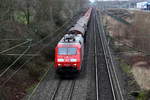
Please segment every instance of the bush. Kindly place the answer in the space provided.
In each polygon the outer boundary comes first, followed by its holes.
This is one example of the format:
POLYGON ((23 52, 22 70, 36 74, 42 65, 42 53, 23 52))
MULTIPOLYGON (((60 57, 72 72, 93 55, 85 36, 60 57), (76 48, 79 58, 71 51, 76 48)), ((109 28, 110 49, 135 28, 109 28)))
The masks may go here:
POLYGON ((44 73, 45 69, 47 66, 45 59, 43 57, 39 57, 37 58, 36 58, 33 60, 32 61, 28 66, 29 74, 31 77, 37 80, 38 80, 40 76, 44 73))
POLYGON ((150 91, 134 91, 130 94, 135 97, 136 97, 137 100, 149 100, 150 96, 150 91))
POLYGON ((10 95, 9 97, 9 95, 8 90, 3 87, 0 87, 0 100, 9 100, 10 95))

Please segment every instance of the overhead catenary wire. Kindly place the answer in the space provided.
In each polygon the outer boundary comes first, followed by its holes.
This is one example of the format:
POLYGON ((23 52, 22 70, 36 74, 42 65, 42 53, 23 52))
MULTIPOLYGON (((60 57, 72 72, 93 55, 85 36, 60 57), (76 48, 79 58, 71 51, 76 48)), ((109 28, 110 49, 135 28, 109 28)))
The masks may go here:
MULTIPOLYGON (((9 77, 6 81, 4 81, 2 85, 5 85, 14 75, 18 72, 28 63, 35 57, 37 56, 33 56, 30 58, 24 63, 11 75, 9 77)), ((38 54, 48 46, 51 44, 48 43, 46 44, 38 51, 33 55, 40 55, 38 54)), ((57 34, 56 37, 61 36, 60 34, 57 34)), ((56 39, 54 38, 50 41, 52 42, 56 39)), ((56 32, 60 30, 61 28, 56 31, 56 32)), ((62 33, 64 33, 63 31, 62 33)), ((0 76, 1 78, 1 74, 0 76)), ((63 25, 64 27, 64 24, 63 25)), ((47 37, 48 37, 48 36, 47 35, 47 37)), ((43 39, 42 38, 42 40, 43 40, 43 39)), ((38 44, 38 43, 37 42, 37 44, 38 44)), ((32 46, 33 46, 33 45, 32 44, 32 46)), ((24 55, 25 55, 25 54, 24 53, 24 55)), ((46 71, 46 73, 47 73, 47 72, 46 71)))
MULTIPOLYGON (((20 56, 22 54, 3 54, 1 55, 13 56, 20 56)), ((24 56, 41 56, 38 54, 24 54, 24 56)))
MULTIPOLYGON (((27 60, 26 61, 26 62, 21 65, 11 76, 10 74, 10 76, 5 82, 4 81, 2 85, 5 85, 14 75, 18 72, 28 63, 35 57, 37 56, 33 56, 27 60)), ((48 43, 38 51, 34 54, 37 55, 44 49, 48 46, 49 46, 49 43, 48 43)), ((53 38, 53 40, 51 42, 55 40, 53 38)), ((47 73, 47 72, 46 71, 46 73, 47 73)))
POLYGON ((7 80, 3 82, 2 86, 4 86, 15 74, 21 70, 24 66, 25 65, 28 63, 29 63, 29 62, 32 58, 31 56, 31 58, 26 61, 26 62, 21 65, 22 66, 18 68, 13 74, 9 76, 7 80))
MULTIPOLYGON (((50 69, 48 69, 43 76, 40 81, 37 85, 29 96, 27 100, 31 100, 31 98, 34 93, 39 86, 42 81, 46 76, 49 70, 50 69)), ((42 51, 46 46, 48 46, 49 45, 48 43, 47 45, 46 44, 44 48, 43 46, 43 49, 40 50, 42 51)), ((62 33, 64 33, 66 31, 64 30, 62 33)), ((57 32, 59 30, 58 28, 57 32)), ((70 22, 72 19, 69 21, 70 22)), ((63 24, 63 26, 64 26, 64 25, 63 24)), ((58 35, 58 34, 57 33, 57 35, 58 35)), ((60 36, 60 35, 59 34, 59 36, 60 36)), ((56 37, 57 37, 57 36, 56 35, 56 37)))
POLYGON ((28 40, 24 42, 16 45, 5 50, 1 51, 0 50, 0 54, 7 52, 21 46, 30 42, 29 40, 28 40))
MULTIPOLYGON (((35 57, 37 56, 33 56, 31 57, 27 60, 24 62, 26 63, 23 63, 12 75, 8 76, 10 77, 4 82, 3 83, 4 86, 14 75, 18 72, 28 63, 35 57)), ((43 48, 36 53, 37 54, 38 54, 45 48, 43 48)))
MULTIPOLYGON (((16 70, 4 83, 3 81, 3 85, 7 83, 18 71, 21 71, 19 70, 25 66, 23 65, 25 65, 31 61, 34 57, 35 57, 37 56, 33 56, 26 61, 26 62, 21 65, 21 67, 16 70)), ((40 49, 40 50, 35 53, 35 55, 37 55, 50 44, 48 42, 47 45, 46 45, 40 49)))
POLYGON ((0 41, 22 41, 26 39, 24 39, 0 39, 0 41))
POLYGON ((21 59, 24 55, 24 54, 28 52, 30 48, 30 46, 28 46, 28 48, 18 57, 17 58, 14 62, 5 69, 0 75, 1 78, 13 65, 15 65, 18 60, 20 60, 20 57, 21 59))
MULTIPOLYGON (((23 56, 24 53, 24 56, 26 52, 25 52, 19 56, 6 70, 1 74, 0 73, 0 77, 4 75, 7 70, 10 70, 8 69, 12 67, 10 66, 13 66, 19 59, 20 58, 23 56)), ((7 81, 11 79, 21 68, 35 57, 36 56, 33 56, 28 60, 16 71, 9 77, 7 81)), ((45 46, 41 48, 35 55, 39 54, 41 51, 49 45, 49 43, 48 43, 44 45, 45 46)), ((36 43, 36 46, 39 42, 41 42, 49 36, 49 34, 47 37, 43 39, 36 43)), ((56 30, 56 32, 62 28, 61 26, 60 28, 56 30)), ((52 38, 54 39, 50 42, 54 41, 55 38, 52 38)), ((59 35, 58 33, 56 37, 59 35)), ((35 44, 31 45, 34 46, 35 44)), ((32 47, 30 46, 29 46, 30 48, 32 47)), ((5 81, 4 83, 6 83, 5 81)), ((67 20, 67 22, 68 22, 68 21, 67 20)), ((63 25, 64 27, 64 24, 63 25)), ((27 47, 27 49, 28 49, 28 48, 27 47)), ((25 49, 25 51, 26 51, 26 50, 25 49)))
MULTIPOLYGON (((6 81, 3 82, 2 86, 4 86, 14 75, 18 72, 28 63, 36 56, 33 56, 30 58, 24 63, 11 75, 9 77, 6 81)), ((35 53, 38 54, 44 49, 48 46, 49 46, 49 44, 48 42, 45 46, 35 53)), ((47 74, 49 70, 50 69, 48 69, 43 76, 38 84, 40 84, 40 83, 44 78, 47 74)), ((38 86, 37 84, 37 87, 33 90, 35 91, 38 86)), ((52 42, 56 39, 54 39, 50 42, 52 42)), ((31 98, 32 95, 31 94, 29 98, 31 98)), ((34 93, 33 91, 32 93, 34 93)))
MULTIPOLYGON (((65 24, 66 25, 73 20, 73 18, 77 16, 76 14, 74 17, 69 18, 69 20, 68 20, 60 27, 56 29, 53 33, 55 33, 59 31, 63 28, 64 28, 65 24)), ((52 35, 50 34, 48 35, 42 39, 31 45, 32 47, 37 45, 41 43, 45 40, 50 36, 52 35)))
MULTIPOLYGON (((32 55, 32 57, 25 61, 25 63, 24 63, 12 75, 10 75, 10 77, 7 80, 3 82, 3 85, 5 85, 17 72, 20 71, 27 63, 29 63, 34 57, 37 57, 32 55)), ((45 48, 51 44, 48 43, 43 46, 42 47, 40 50, 35 53, 35 55, 38 55, 41 51, 44 50, 44 48, 45 48)), ((37 45, 46 39, 46 38, 48 38, 50 35, 46 36, 45 38, 32 45, 31 45, 31 47, 37 45)), ((63 26, 60 27, 59 29, 58 29, 55 32, 59 31, 61 28, 63 28, 67 22, 70 22, 73 19, 71 18, 71 20, 66 22, 65 24, 63 24, 63 26)), ((43 75, 43 78, 41 80, 44 79, 45 76, 46 76, 49 70, 46 71, 45 74, 43 75)), ((60 34, 58 34, 55 37, 60 37, 61 35, 60 34)), ((56 39, 54 38, 51 40, 51 42, 54 41, 56 39)), ((64 29, 62 33, 64 33, 65 31, 64 29)), ((62 35, 64 35, 62 34, 62 35)), ((0 77, 2 77, 0 76, 0 77)), ((40 84, 40 82, 39 83, 40 84)), ((24 54, 25 55, 25 54, 24 54)), ((37 86, 38 87, 38 86, 37 86)), ((36 90, 36 89, 35 90, 36 90)), ((32 93, 33 93, 33 92, 32 93)))
POLYGON ((34 89, 31 94, 31 96, 30 94, 27 100, 31 100, 31 98, 33 94, 36 90, 40 84, 46 76, 49 71, 49 69, 48 69, 43 76, 40 81, 34 89))
MULTIPOLYGON (((42 39, 33 44, 32 43, 32 47, 37 45, 41 43, 45 40, 50 36, 52 35, 50 34, 48 35, 42 39)), ((62 26, 57 29, 56 30, 54 33, 57 32, 66 25, 73 19, 71 17, 70 20, 65 22, 62 26)))

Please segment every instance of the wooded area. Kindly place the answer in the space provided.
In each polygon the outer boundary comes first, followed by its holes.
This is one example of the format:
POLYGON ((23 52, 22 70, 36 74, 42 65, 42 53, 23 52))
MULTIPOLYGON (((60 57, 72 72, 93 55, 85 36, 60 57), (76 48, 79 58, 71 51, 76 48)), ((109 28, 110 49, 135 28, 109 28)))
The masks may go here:
MULTIPOLYGON (((67 21, 75 15, 82 9, 86 8, 87 4, 88 4, 88 0, 0 0, 0 51, 2 51, 22 42, 28 40, 32 39, 32 43, 35 43, 49 35, 49 39, 53 39, 56 33, 55 34, 56 29, 60 27, 67 21)), ((16 64, 9 69, 12 69, 8 71, 7 74, 2 77, 0 77, 0 100, 19 100, 25 96, 29 89, 29 93, 33 89, 33 85, 36 85, 47 69, 49 66, 50 68, 48 55, 41 54, 40 57, 36 57, 36 59, 32 60, 24 66, 26 67, 24 68, 23 68, 13 77, 9 80, 6 85, 2 85, 12 75, 15 71, 19 69, 19 67, 29 59, 29 57, 24 57, 18 60, 16 64)), ((17 59, 17 56, 9 56, 4 54, 4 55, 0 54, 0 71, 1 73, 17 59)), ((23 53, 24 48, 27 47, 27 44, 23 46, 13 50, 13 53, 19 54, 23 53)), ((51 47, 48 47, 43 51, 50 55, 49 51, 51 47)), ((37 51, 33 52, 35 50, 31 50, 33 54, 37 51)), ((53 56, 54 54, 53 50, 52 50, 53 56)), ((41 44, 38 48, 40 48, 41 44)))
POLYGON ((72 17, 75 13, 81 9, 85 3, 86 0, 0 0, 0 30, 1 38, 21 38, 29 38, 40 39, 40 38, 45 36, 51 31, 52 31, 63 24, 68 18, 72 17))

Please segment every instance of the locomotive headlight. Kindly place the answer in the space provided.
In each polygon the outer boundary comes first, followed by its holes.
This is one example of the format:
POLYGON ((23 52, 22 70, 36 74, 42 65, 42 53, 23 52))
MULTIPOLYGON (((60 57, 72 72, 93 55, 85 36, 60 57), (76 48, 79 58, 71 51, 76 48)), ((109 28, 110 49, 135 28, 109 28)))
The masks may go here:
POLYGON ((64 59, 59 59, 56 61, 60 62, 64 62, 64 59))
POLYGON ((75 66, 78 64, 73 64, 75 66))
POLYGON ((78 60, 76 59, 70 59, 71 62, 76 62, 78 60))
POLYGON ((58 66, 61 66, 61 64, 58 64, 58 66))

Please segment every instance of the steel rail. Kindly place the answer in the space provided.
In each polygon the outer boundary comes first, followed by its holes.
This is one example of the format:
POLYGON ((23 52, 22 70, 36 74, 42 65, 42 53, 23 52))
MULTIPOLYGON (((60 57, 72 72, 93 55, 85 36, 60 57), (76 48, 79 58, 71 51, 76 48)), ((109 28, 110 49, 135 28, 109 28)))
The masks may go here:
MULTIPOLYGON (((117 74, 116 70, 115 69, 113 59, 112 61, 113 58, 110 51, 110 48, 107 42, 106 36, 104 36, 104 32, 105 34, 103 27, 104 26, 100 26, 102 27, 104 40, 105 41, 108 52, 108 54, 110 58, 110 60, 112 67, 111 67, 113 72, 114 72, 116 83, 117 81, 117 86, 118 90, 117 93, 119 90, 120 95, 118 96, 120 96, 119 100, 124 100, 123 94, 121 90, 121 88, 117 74)), ((101 20, 102 20, 102 19, 101 18, 101 20)), ((101 25, 102 25, 102 24, 101 23, 101 25)))
MULTIPOLYGON (((116 76, 113 78, 113 76, 112 77, 112 85, 118 86, 116 87, 119 89, 116 90, 117 94, 116 96, 120 96, 120 98, 116 98, 115 96, 115 100, 118 100, 116 99, 120 100, 124 100, 123 95, 121 89, 121 88, 118 77, 116 73, 116 71, 114 67, 114 64, 112 60, 112 56, 110 50, 106 37, 104 34, 105 33, 104 30, 102 23, 100 22, 102 24, 98 24, 99 28, 98 26, 99 29, 101 26, 102 30, 101 28, 102 32, 101 36, 100 36, 103 41, 102 40, 104 50, 106 55, 107 55, 106 58, 106 59, 108 63, 109 68, 108 66, 109 69, 111 74, 114 73, 113 75, 116 76), (116 80, 117 84, 115 84, 115 82, 116 80), (110 66, 111 63, 111 68, 110 66), (109 56, 109 60, 108 58, 109 56), (119 90, 119 94, 118 92, 119 90), (115 80, 114 79, 115 78, 115 80)), ((99 21, 97 17, 98 22, 103 20, 102 19, 101 16, 99 21)))
POLYGON ((50 100, 55 100, 55 98, 57 94, 62 81, 63 80, 59 80, 57 86, 54 91, 53 95, 52 95, 50 100))
MULTIPOLYGON (((108 52, 110 60, 112 67, 112 71, 114 72, 116 83, 117 81, 117 86, 118 90, 117 93, 119 91, 118 95, 119 94, 121 95, 119 95, 121 99, 122 100, 124 100, 122 90, 121 92, 121 87, 119 81, 116 71, 114 67, 114 63, 112 59, 113 59, 110 51, 110 48, 108 46, 108 52)), ((109 43, 105 44, 108 45, 108 44, 109 43)), ((106 39, 105 41, 107 42, 106 39)))
MULTIPOLYGON (((99 35, 103 33, 100 32, 99 26, 98 29, 99 34, 98 35, 101 40, 103 52, 104 52, 104 55, 106 63, 107 70, 110 83, 113 97, 113 100, 117 100, 116 99, 115 93, 113 85, 112 76, 111 78, 112 75, 109 68, 109 61, 108 63, 107 58, 108 60, 105 48, 105 43, 104 45, 103 38, 99 35)), ((97 22, 97 26, 98 25, 98 21, 96 16, 95 18, 97 22)), ((96 15, 97 17, 97 12, 96 15)))
MULTIPOLYGON (((33 95, 41 83, 44 79, 48 73, 48 71, 51 69, 49 68, 44 74, 40 81, 36 86, 32 92, 29 96, 27 100, 31 100, 32 95, 33 95)), ((37 52, 36 54, 38 54, 47 47, 49 46, 49 43, 45 44, 47 45, 43 45, 45 46, 43 47, 38 51, 37 52)), ((37 56, 33 56, 27 61, 28 62, 24 64, 24 65, 31 61, 34 57, 35 57, 37 56)), ((55 38, 54 39, 50 42, 54 42, 55 38)), ((59 37, 59 36, 58 35, 58 37, 59 37)))
POLYGON ((73 80, 71 86, 69 94, 67 100, 71 100, 72 98, 73 92, 75 85, 76 80, 73 80))
MULTIPOLYGON (((63 80, 59 80, 55 89, 54 90, 54 91, 50 99, 51 100, 55 100, 56 97, 58 93, 58 91, 62 82, 63 82, 63 80)), ((67 100, 71 100, 72 98, 72 96, 75 85, 76 80, 72 80, 69 93, 67 99, 67 100)))
MULTIPOLYGON (((95 78, 96 92, 96 100, 99 100, 99 88, 98 75, 98 66, 97 59, 98 61, 97 56, 97 45, 96 32, 96 20, 92 20, 94 21, 93 25, 94 39, 95 40, 94 43, 95 41, 94 45, 95 43, 94 50, 94 54, 95 68, 95 78)), ((95 13, 94 15, 94 19, 96 17, 95 13)))
MULTIPOLYGON (((37 56, 32 56, 31 58, 27 60, 24 64, 22 64, 20 68, 18 68, 6 81, 2 84, 5 85, 17 72, 21 70, 21 68, 22 68, 28 63, 35 57, 37 56)), ((34 89, 28 99, 29 100, 30 100, 33 94, 36 90, 42 81, 46 76, 49 70, 50 69, 48 69, 43 76, 38 84, 34 89)), ((50 45, 48 44, 50 43, 48 43, 43 46, 45 47, 43 47, 38 51, 34 54, 37 55, 43 50, 50 45)), ((54 42, 54 38, 53 40, 50 42, 54 42)))
MULTIPOLYGON (((44 81, 44 77, 45 78, 47 74, 50 69, 50 67, 46 73, 45 71, 45 73, 38 84, 34 89, 30 95, 29 96, 27 100, 31 100, 31 98, 41 83, 43 79, 44 81)), ((46 45, 45 44, 43 48, 42 46, 42 50, 41 48, 39 52, 36 53, 38 54, 39 53, 45 48, 50 45, 49 44, 48 42, 46 45)), ((57 37, 63 37, 59 34, 58 33, 55 37, 59 38, 57 37)), ((73 21, 72 24, 68 26, 68 28, 67 29, 72 26, 73 22, 74 23, 73 21)), ((50 41, 54 41, 56 39, 54 38, 50 41)), ((62 33, 66 32, 66 30, 62 30, 64 31, 62 33)), ((35 46, 35 44, 31 45, 34 46, 35 46)), ((33 58, 32 56, 32 58, 31 61, 33 58)), ((41 39, 41 41, 42 41, 42 40, 41 39)))

